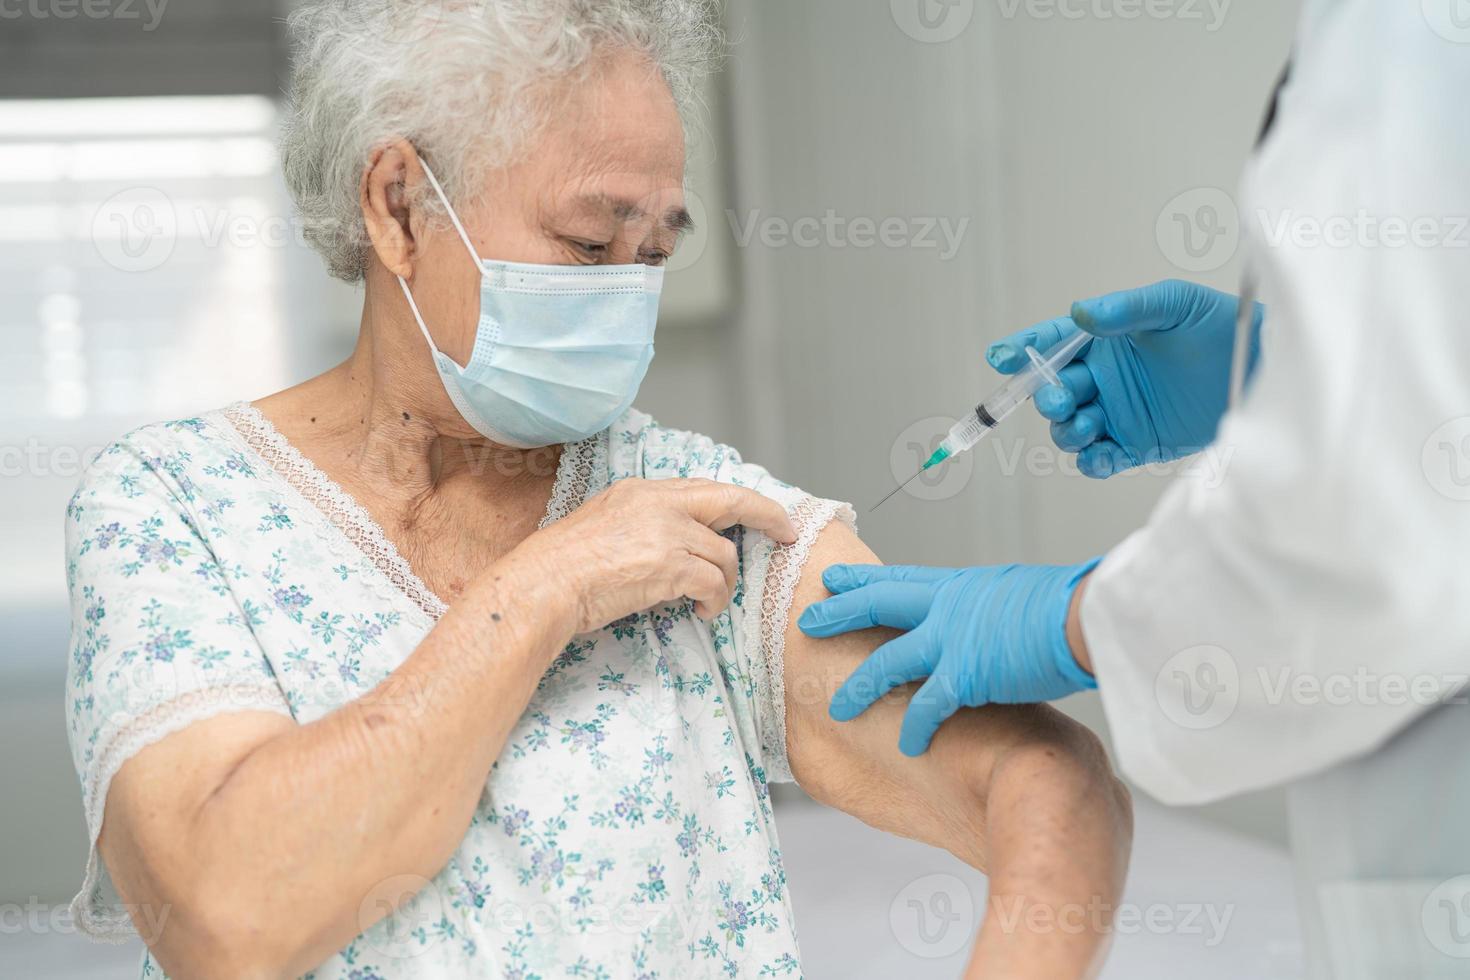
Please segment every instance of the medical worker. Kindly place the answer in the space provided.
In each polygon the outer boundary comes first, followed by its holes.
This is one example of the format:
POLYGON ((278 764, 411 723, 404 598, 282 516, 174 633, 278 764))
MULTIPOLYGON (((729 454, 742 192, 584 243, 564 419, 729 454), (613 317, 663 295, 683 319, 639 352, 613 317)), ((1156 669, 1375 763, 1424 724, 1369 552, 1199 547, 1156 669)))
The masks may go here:
POLYGON ((1031 327, 988 348, 987 361, 1002 374, 1021 368, 1027 343, 1044 349, 1076 327, 1096 339, 1035 401, 1057 445, 1096 479, 1211 447, 1225 471, 1218 487, 1185 478, 1171 486, 1147 524, 1100 560, 1072 567, 998 566, 955 569, 833 566, 823 580, 835 596, 805 611, 800 628, 820 637, 879 624, 907 631, 875 652, 831 701, 835 719, 850 720, 899 683, 922 680, 901 734, 903 752, 921 754, 945 719, 962 705, 1051 700, 1097 686, 1121 766, 1137 785, 1167 803, 1197 803, 1294 779, 1371 751, 1463 685, 1470 668, 1470 125, 1470 24, 1453 18, 1453 5, 1399 0, 1307 0, 1289 78, 1278 92, 1273 123, 1245 172, 1239 197, 1246 263, 1262 302, 1250 318, 1250 375, 1243 402, 1227 411, 1238 299, 1195 284, 1168 282, 1078 302, 1069 317, 1031 327))

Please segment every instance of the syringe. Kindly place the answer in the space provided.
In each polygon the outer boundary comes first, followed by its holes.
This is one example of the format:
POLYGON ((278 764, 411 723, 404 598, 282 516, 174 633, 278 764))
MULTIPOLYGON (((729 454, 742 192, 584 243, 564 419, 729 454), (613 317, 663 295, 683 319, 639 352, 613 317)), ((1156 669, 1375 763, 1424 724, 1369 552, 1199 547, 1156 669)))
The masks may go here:
POLYGON ((1047 384, 1060 384, 1058 373, 1092 337, 1081 330, 1059 344, 1044 356, 1033 347, 1024 348, 1031 364, 1008 379, 970 413, 952 426, 944 440, 917 472, 875 505, 874 509, 894 496, 922 473, 957 454, 971 449, 1002 421, 1047 384))

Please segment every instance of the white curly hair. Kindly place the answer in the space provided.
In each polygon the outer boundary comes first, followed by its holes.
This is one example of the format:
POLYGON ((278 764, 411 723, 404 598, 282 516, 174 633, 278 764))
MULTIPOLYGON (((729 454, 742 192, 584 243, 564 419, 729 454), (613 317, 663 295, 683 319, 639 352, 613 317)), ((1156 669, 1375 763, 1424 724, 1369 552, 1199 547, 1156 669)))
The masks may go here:
POLYGON ((489 170, 512 162, 547 111, 546 82, 575 75, 589 65, 600 48, 625 47, 644 53, 665 77, 688 130, 696 116, 701 82, 724 55, 718 0, 307 0, 287 21, 296 48, 281 148, 285 179, 300 215, 305 239, 323 256, 332 275, 349 282, 362 281, 367 267, 368 245, 359 204, 359 179, 375 148, 394 138, 407 138, 432 164, 450 199, 458 203, 471 196, 489 170))

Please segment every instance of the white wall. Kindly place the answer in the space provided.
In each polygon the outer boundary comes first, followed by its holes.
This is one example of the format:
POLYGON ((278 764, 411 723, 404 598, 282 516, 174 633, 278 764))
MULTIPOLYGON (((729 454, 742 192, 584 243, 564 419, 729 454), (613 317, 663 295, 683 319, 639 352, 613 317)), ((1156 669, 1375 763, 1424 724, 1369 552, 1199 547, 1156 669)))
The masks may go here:
MULTIPOLYGON (((1173 196, 1192 187, 1233 189, 1288 51, 1298 3, 1225 4, 1221 21, 1205 3, 1162 4, 1181 15, 1161 20, 1101 16, 1131 5, 1112 1, 900 0, 854 4, 847 0, 735 0, 730 18, 738 43, 731 70, 736 168, 734 207, 742 222, 751 210, 790 221, 834 209, 841 218, 970 220, 958 254, 944 262, 937 248, 805 248, 754 243, 744 249, 741 330, 750 418, 747 454, 812 491, 856 501, 865 538, 889 562, 1077 561, 1108 549, 1146 518, 1165 478, 1142 475, 1099 484, 1074 475, 1004 469, 1018 450, 1047 446, 1043 424, 1031 414, 1006 437, 979 449, 969 467, 927 493, 952 495, 931 501, 901 495, 874 514, 867 510, 891 485, 890 452, 925 417, 963 411, 993 380, 981 363, 986 344, 1007 332, 1067 311, 1073 299, 1181 274, 1155 241, 1155 222, 1173 196), (923 42, 915 13, 921 3, 931 16, 949 10, 949 41, 923 42)), ((1208 809, 1222 823, 1276 840, 1285 839, 1281 797, 1268 793, 1208 809)), ((1096 696, 1082 696, 1064 706, 1099 729, 1105 726, 1096 696)), ((1198 279, 1231 290, 1238 270, 1233 262, 1198 279)), ((912 464, 912 451, 900 444, 895 456, 912 464)))

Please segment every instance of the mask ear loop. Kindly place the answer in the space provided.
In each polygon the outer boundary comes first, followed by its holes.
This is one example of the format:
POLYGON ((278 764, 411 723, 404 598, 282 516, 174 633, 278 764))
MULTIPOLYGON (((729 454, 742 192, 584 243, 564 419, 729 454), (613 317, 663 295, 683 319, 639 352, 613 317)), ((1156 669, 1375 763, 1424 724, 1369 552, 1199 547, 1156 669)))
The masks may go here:
POLYGON ((397 280, 406 298, 416 323, 424 337, 432 353, 436 355, 440 353, 429 332, 408 286, 406 282, 402 276, 396 276, 397 280))
MULTIPOLYGON (((431 185, 443 204, 459 236, 474 260, 479 271, 484 275, 484 264, 473 245, 466 231, 437 179, 427 163, 421 158, 419 162, 431 185)), ((398 282, 406 298, 416 323, 433 353, 437 355, 441 353, 435 344, 409 288, 402 276, 396 276, 398 282)))
POLYGON ((444 205, 455 229, 479 268, 483 271, 484 263, 479 255, 455 211, 449 201, 439 182, 426 162, 420 159, 420 164, 431 185, 444 205))

